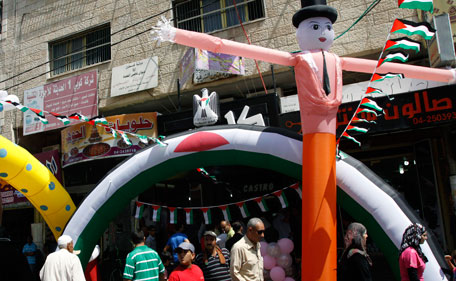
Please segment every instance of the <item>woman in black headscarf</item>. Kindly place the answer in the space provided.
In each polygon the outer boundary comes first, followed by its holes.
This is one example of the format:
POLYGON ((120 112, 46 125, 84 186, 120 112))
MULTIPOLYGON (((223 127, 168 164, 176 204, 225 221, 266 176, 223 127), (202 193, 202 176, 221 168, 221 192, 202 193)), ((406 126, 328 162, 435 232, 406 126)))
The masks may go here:
POLYGON ((427 233, 425 227, 419 224, 415 223, 407 227, 403 234, 401 246, 399 254, 399 261, 401 280, 404 281, 423 281, 423 273, 425 269, 425 264, 428 260, 422 251, 420 244, 423 244, 427 239, 427 233))
POLYGON ((367 253, 366 248, 367 230, 361 223, 351 223, 348 227, 344 239, 345 247, 339 263, 338 274, 338 280, 363 281, 372 281, 372 278, 370 269, 372 265, 372 261, 367 253))

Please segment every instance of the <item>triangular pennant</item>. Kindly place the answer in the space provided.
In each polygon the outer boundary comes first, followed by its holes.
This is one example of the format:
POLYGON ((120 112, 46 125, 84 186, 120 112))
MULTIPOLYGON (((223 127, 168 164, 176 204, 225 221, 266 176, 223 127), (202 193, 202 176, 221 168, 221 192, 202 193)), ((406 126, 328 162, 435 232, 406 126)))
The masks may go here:
POLYGON ((382 90, 381 90, 377 88, 372 87, 368 87, 366 91, 366 94, 371 94, 369 95, 376 94, 383 94, 382 90))
POLYGON ((89 118, 79 113, 74 113, 70 115, 69 114, 68 118, 81 121, 85 121, 86 122, 90 120, 89 118))
POLYGON ((29 108, 17 102, 11 100, 5 99, 4 101, 11 104, 21 111, 24 112, 25 112, 30 109, 29 108))
POLYGON ((374 101, 368 98, 364 97, 361 101, 360 106, 361 106, 376 110, 376 111, 383 112, 383 108, 382 108, 374 101))
POLYGON ((235 204, 239 207, 241 214, 243 218, 246 218, 250 216, 250 214, 247 208, 246 203, 247 202, 239 202, 235 204))
POLYGON ((71 124, 70 123, 70 121, 68 117, 60 114, 58 113, 52 112, 48 112, 55 117, 61 122, 65 125, 71 124))
POLYGON ((255 198, 254 200, 258 205, 260 208, 262 212, 267 212, 269 210, 266 203, 265 199, 262 197, 257 197, 259 198, 255 198))
POLYGON ((144 207, 143 203, 137 202, 136 203, 136 207, 135 218, 138 219, 142 218, 142 214, 143 214, 144 207))
POLYGON ((276 197, 278 197, 281 204, 282 208, 287 208, 289 204, 284 192, 282 191, 284 190, 280 190, 273 193, 276 197))
POLYGON ((177 222, 177 211, 176 207, 168 207, 168 208, 170 212, 170 224, 176 224, 177 222))
POLYGON ((361 146, 361 143, 355 139, 355 138, 351 136, 346 132, 344 132, 341 137, 347 138, 348 139, 356 143, 360 146, 361 146))
POLYGON ((47 119, 44 116, 44 114, 42 110, 32 108, 28 108, 35 113, 37 117, 43 124, 47 124, 49 123, 47 119))
POLYGON ((356 111, 355 115, 356 114, 365 113, 372 114, 376 116, 378 116, 377 112, 376 111, 365 108, 361 108, 359 107, 356 111))
POLYGON ((406 54, 402 52, 393 52, 395 53, 390 53, 385 56, 385 58, 380 59, 378 62, 377 67, 381 66, 384 62, 392 61, 396 61, 405 62, 407 61, 409 57, 408 54, 406 54))
POLYGON ((388 51, 389 50, 398 48, 402 49, 415 51, 415 53, 419 53, 421 44, 417 41, 409 39, 405 37, 400 37, 402 38, 388 40, 385 45, 384 51, 388 51))
POLYGON ((160 219, 160 218, 162 207, 157 205, 152 205, 153 212, 152 219, 154 222, 158 222, 160 219))
POLYGON ((118 130, 117 132, 120 134, 124 141, 129 147, 130 145, 131 147, 132 143, 127 134, 128 133, 123 132, 125 131, 118 130))
POLYGON ((186 216, 186 224, 193 224, 193 209, 188 208, 184 208, 184 209, 186 216))
POLYGON ((391 33, 400 33, 404 34, 408 36, 415 35, 419 35, 425 39, 428 40, 432 39, 435 33, 435 29, 432 28, 429 23, 425 22, 417 23, 414 22, 401 19, 396 19, 393 24, 391 31, 391 33))
POLYGON ((201 210, 203 213, 203 215, 205 222, 206 225, 211 224, 212 224, 211 211, 209 208, 201 208, 201 210))
POLYGON ((375 73, 372 78, 371 81, 372 82, 379 82, 385 80, 385 79, 394 78, 399 77, 397 78, 403 79, 404 77, 404 75, 400 73, 393 73, 379 74, 375 73))
POLYGON ((99 124, 108 125, 108 123, 106 119, 100 115, 95 117, 94 117, 89 120, 89 124, 95 125, 99 124))
POLYGON ((432 13, 433 11, 433 1, 431 0, 398 0, 398 7, 400 8, 413 9, 418 9, 432 13))
POLYGON ((354 131, 362 133, 367 133, 368 129, 354 126, 350 125, 348 125, 346 129, 348 131, 354 131))
POLYGON ((219 207, 222 211, 224 218, 225 221, 231 221, 231 215, 229 209, 227 205, 223 205, 225 206, 219 206, 219 207))

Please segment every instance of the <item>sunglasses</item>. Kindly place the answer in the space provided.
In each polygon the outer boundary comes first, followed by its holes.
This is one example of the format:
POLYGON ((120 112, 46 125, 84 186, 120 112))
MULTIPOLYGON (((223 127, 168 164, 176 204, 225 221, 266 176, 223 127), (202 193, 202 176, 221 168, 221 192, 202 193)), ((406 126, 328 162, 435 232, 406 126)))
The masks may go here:
POLYGON ((260 235, 264 234, 265 232, 265 230, 256 230, 256 232, 260 235))

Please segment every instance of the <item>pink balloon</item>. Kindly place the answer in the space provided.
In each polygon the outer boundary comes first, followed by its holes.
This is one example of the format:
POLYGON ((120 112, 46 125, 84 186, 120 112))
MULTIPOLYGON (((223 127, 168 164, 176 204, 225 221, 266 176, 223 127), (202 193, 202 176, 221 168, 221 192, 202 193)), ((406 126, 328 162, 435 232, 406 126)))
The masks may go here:
POLYGON ((280 256, 281 253, 280 248, 278 244, 274 242, 272 242, 268 244, 267 250, 267 254, 273 257, 277 257, 280 256))
POLYGON ((281 252, 285 254, 289 254, 293 251, 294 247, 294 245, 293 241, 287 238, 282 238, 276 243, 279 245, 281 252))
POLYGON ((291 266, 293 261, 291 256, 288 254, 282 254, 278 257, 277 258, 277 264, 283 268, 285 269, 291 266))
POLYGON ((268 243, 264 241, 260 242, 261 247, 260 248, 261 256, 263 256, 263 258, 266 254, 267 256, 267 251, 268 243))
POLYGON ((285 279, 285 273, 284 269, 278 266, 274 267, 270 270, 270 276, 273 281, 284 281, 285 279))
POLYGON ((286 281, 294 281, 296 280, 290 277, 287 277, 283 280, 286 281))
POLYGON ((267 255, 263 257, 263 262, 265 270, 266 269, 271 269, 276 266, 276 262, 275 258, 268 255, 267 255))

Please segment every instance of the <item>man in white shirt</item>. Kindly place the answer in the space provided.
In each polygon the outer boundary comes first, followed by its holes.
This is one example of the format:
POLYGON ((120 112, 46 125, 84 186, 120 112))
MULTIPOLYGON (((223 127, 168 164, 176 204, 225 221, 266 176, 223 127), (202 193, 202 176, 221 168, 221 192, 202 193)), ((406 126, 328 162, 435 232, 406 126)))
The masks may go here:
POLYGON ((48 255, 44 264, 40 272, 40 279, 43 281, 85 281, 84 273, 79 259, 73 252, 74 248, 73 242, 71 237, 67 235, 62 235, 57 242, 59 250, 55 252, 48 255))

